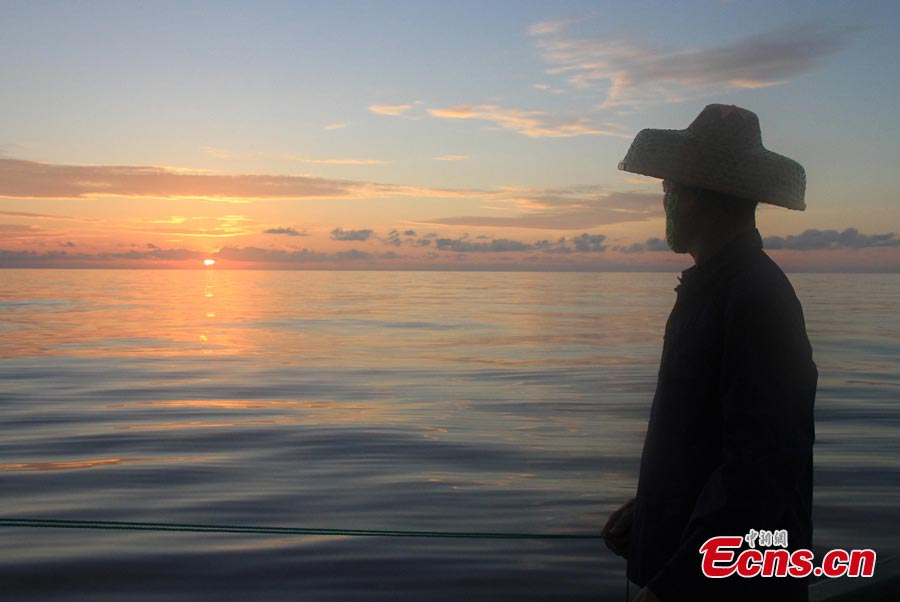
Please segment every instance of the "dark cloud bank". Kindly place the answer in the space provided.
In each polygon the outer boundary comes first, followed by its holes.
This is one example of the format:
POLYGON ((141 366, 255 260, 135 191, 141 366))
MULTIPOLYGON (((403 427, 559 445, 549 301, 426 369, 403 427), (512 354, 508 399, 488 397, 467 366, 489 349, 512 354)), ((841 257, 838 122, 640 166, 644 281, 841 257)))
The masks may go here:
MULTIPOLYGON (((383 246, 434 249, 426 256, 406 255, 390 251, 381 253, 368 250, 352 249, 330 253, 305 249, 276 249, 256 247, 224 247, 214 254, 185 249, 163 249, 153 244, 134 245, 128 250, 93 254, 73 251, 77 246, 73 241, 58 243, 62 249, 44 251, 26 250, 0 250, 0 267, 116 267, 124 264, 152 267, 169 262, 190 262, 212 257, 220 260, 254 264, 301 268, 317 266, 331 268, 364 264, 370 267, 408 266, 410 262, 417 262, 418 268, 427 269, 430 261, 444 259, 461 261, 460 267, 465 268, 465 256, 496 254, 500 262, 526 261, 539 268, 534 262, 542 256, 549 258, 580 254, 584 257, 606 255, 610 252, 635 256, 642 254, 660 255, 668 252, 667 243, 660 238, 650 238, 643 242, 624 246, 611 244, 605 235, 588 233, 530 242, 484 235, 471 237, 467 234, 452 238, 430 233, 419 236, 415 230, 391 230, 386 237, 376 236, 372 230, 346 230, 336 227, 331 233, 331 239, 345 241, 379 241, 383 246)), ((842 231, 809 229, 798 235, 766 237, 763 244, 767 250, 816 251, 883 249, 900 247, 900 239, 893 233, 866 235, 853 228, 848 228, 842 231)), ((290 228, 273 228, 271 233, 292 236, 306 235, 290 228)), ((556 263, 549 267, 565 268, 566 264, 556 263)), ((437 262, 434 267, 438 269, 449 264, 437 262)))

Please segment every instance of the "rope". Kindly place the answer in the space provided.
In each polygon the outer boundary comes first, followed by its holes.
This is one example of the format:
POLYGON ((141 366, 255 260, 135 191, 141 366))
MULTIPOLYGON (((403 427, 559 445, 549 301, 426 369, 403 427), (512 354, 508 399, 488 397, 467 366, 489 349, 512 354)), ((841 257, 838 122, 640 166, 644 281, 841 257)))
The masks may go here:
POLYGON ((431 538, 486 539, 572 540, 594 540, 605 539, 603 535, 576 534, 495 533, 475 532, 406 531, 402 530, 338 529, 286 527, 215 525, 143 522, 100 521, 88 520, 0 518, 0 527, 88 529, 213 533, 262 534, 308 536, 371 537, 408 537, 431 538))

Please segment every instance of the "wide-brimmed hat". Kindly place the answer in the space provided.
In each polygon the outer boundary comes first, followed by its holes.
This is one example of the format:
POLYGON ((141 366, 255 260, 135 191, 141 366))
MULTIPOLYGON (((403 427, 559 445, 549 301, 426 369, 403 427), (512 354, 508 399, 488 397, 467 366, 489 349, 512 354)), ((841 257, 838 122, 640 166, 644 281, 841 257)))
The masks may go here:
POLYGON ((806 209, 804 198, 806 182, 804 167, 791 159, 768 150, 763 146, 758 117, 751 111, 732 105, 711 104, 706 107, 686 130, 643 129, 635 137, 623 161, 619 163, 618 169, 673 181, 689 186, 708 189, 738 197, 799 210, 806 209))

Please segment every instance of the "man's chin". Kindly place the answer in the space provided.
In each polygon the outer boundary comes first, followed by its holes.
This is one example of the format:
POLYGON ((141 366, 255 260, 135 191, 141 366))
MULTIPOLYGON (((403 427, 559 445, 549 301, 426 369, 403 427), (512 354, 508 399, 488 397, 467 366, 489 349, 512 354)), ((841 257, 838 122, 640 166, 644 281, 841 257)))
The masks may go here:
POLYGON ((674 253, 679 254, 684 254, 688 253, 688 249, 686 245, 682 245, 679 241, 675 240, 667 240, 667 245, 674 253))

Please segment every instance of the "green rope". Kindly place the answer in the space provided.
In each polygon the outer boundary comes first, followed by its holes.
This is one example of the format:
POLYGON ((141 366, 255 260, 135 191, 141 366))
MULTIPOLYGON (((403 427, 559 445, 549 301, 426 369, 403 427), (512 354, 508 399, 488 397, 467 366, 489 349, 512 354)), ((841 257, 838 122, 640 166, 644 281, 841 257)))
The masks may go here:
POLYGON ((0 518, 0 527, 87 529, 219 533, 291 535, 300 536, 382 537, 451 538, 470 539, 520 539, 543 540, 593 540, 604 539, 603 535, 573 534, 494 533, 474 532, 404 531, 400 530, 336 529, 284 527, 209 525, 167 523, 103 521, 51 519, 28 519, 0 518))

